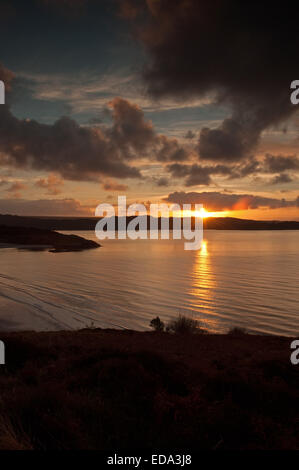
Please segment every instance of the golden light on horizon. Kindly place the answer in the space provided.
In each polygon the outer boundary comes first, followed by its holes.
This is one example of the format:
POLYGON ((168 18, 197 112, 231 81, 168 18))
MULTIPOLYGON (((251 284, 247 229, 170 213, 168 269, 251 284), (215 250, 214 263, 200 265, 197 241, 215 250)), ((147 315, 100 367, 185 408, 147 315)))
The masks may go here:
POLYGON ((193 216, 198 217, 205 218, 210 216, 210 214, 206 209, 202 207, 200 210, 196 211, 191 211, 193 216))
POLYGON ((197 217, 205 219, 205 218, 214 217, 225 217, 229 215, 229 211, 219 211, 213 212, 206 209, 202 207, 200 210, 183 210, 176 214, 177 216, 186 217, 197 217))

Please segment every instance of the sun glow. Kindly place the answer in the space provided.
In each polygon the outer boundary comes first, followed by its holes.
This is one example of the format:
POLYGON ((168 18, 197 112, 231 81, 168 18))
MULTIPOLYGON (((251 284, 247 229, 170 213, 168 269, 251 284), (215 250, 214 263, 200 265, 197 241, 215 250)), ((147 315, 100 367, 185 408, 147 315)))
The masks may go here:
POLYGON ((183 216, 199 217, 205 219, 205 218, 216 217, 224 217, 228 215, 228 211, 224 211, 212 212, 209 211, 204 208, 199 209, 201 210, 183 211, 183 216))
POLYGON ((204 219, 206 218, 215 217, 226 217, 230 214, 229 213, 228 211, 223 211, 211 212, 202 207, 201 209, 197 210, 187 210, 173 211, 172 214, 173 217, 196 217, 204 219))
POLYGON ((195 211, 191 211, 193 216, 198 217, 205 218, 210 216, 210 213, 204 208, 199 209, 201 210, 195 211))
POLYGON ((205 208, 202 208, 198 211, 192 211, 192 216, 205 218, 216 217, 225 217, 229 216, 229 211, 214 211, 214 212, 206 210, 205 208))

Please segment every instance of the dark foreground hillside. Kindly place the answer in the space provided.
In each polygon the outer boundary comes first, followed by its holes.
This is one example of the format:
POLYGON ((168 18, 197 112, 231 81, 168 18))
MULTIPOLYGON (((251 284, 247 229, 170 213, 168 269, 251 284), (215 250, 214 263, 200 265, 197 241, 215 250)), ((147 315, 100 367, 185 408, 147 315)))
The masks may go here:
POLYGON ((143 333, 124 331, 91 329, 74 332, 32 333, 2 333, 0 337, 6 344, 6 366, 0 366, 0 449, 98 449, 102 450, 145 449, 292 449, 299 448, 299 386, 299 367, 290 363, 290 339, 277 337, 214 335, 181 336, 164 333, 143 333))

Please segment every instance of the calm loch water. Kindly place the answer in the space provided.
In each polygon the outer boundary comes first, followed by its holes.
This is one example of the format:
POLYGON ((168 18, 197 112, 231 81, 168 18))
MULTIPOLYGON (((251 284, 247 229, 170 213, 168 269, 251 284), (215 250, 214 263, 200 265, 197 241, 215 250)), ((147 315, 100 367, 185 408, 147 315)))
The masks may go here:
MULTIPOLYGON (((299 231, 205 231, 204 242, 201 251, 184 251, 183 241, 129 240, 103 241, 100 249, 75 253, 56 253, 23 251, 12 248, 1 248, 0 253, 0 330, 34 329, 38 330, 75 329, 93 325, 101 327, 147 329, 151 319, 158 314, 165 322, 183 312, 201 320, 210 331, 223 332, 234 326, 245 327, 252 332, 287 335, 299 334, 299 231)), ((93 232, 77 232, 82 236, 95 239, 93 232)))

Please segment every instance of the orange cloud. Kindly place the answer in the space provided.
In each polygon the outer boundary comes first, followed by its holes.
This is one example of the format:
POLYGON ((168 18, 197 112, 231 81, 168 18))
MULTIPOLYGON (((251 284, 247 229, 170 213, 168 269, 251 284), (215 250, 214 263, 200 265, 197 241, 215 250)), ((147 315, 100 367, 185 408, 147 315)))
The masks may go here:
POLYGON ((10 193, 10 196, 17 199, 22 197, 20 191, 27 189, 27 185, 24 184, 24 183, 17 181, 16 182, 12 182, 9 188, 6 189, 6 192, 10 193))
POLYGON ((48 177, 39 179, 35 184, 38 187, 43 188, 47 190, 47 194, 52 195, 57 195, 61 193, 61 188, 64 184, 63 179, 54 173, 50 173, 48 177))

